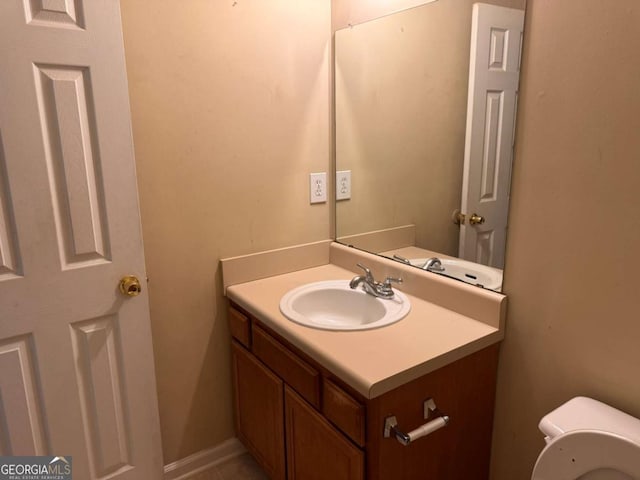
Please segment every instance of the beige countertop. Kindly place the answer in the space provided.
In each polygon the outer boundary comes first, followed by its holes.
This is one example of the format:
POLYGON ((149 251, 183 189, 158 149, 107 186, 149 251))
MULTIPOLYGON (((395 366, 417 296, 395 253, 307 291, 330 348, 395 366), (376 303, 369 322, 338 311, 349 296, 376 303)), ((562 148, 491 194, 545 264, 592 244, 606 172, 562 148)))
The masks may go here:
POLYGON ((407 293, 411 303, 411 312, 401 321, 378 329, 359 331, 330 331, 311 328, 289 321, 279 310, 280 298, 288 291, 303 284, 325 280, 352 279, 354 272, 330 263, 323 265, 228 286, 227 296, 251 313, 280 335, 313 358, 320 364, 367 398, 374 398, 401 385, 499 341, 503 338, 503 332, 495 327, 407 293))

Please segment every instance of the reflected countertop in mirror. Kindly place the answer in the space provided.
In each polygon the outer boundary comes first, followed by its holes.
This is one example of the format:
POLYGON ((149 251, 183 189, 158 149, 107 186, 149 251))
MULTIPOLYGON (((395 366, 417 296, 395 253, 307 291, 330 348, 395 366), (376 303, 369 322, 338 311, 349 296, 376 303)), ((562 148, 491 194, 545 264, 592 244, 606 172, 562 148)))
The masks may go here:
MULTIPOLYGON (((469 224, 470 211, 462 228, 454 222, 454 213, 463 207, 462 193, 465 185, 467 121, 473 2, 466 0, 439 0, 337 31, 335 35, 335 167, 337 172, 351 172, 351 198, 336 201, 336 237, 338 241, 392 258, 396 256, 416 261, 432 257, 451 259, 458 257, 501 269, 504 261, 504 240, 495 255, 472 258, 462 250, 461 230, 470 227, 481 241, 482 226, 469 224)), ((491 27, 493 59, 500 57, 500 42, 507 30, 491 27)), ((484 2, 511 9, 524 9, 524 0, 491 0, 484 2)), ((489 166, 483 173, 485 187, 498 173, 489 166)), ((499 103, 491 114, 503 122, 504 103, 499 103)), ((484 162, 492 153, 490 144, 485 146, 484 162)), ((489 286, 470 281, 475 284, 498 290, 493 283, 489 286)), ((484 196, 493 194, 485 188, 484 196)))

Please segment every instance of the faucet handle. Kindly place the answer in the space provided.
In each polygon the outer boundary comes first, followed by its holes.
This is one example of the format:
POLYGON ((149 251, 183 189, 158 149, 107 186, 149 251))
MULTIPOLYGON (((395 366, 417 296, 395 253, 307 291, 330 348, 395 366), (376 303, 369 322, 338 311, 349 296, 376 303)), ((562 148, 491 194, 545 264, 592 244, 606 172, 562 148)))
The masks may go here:
POLYGON ((391 283, 401 283, 403 282, 402 278, 398 278, 392 277, 387 276, 383 282, 378 284, 377 289, 383 298, 394 298, 394 292, 391 283))
POLYGON ((389 287, 391 286, 391 283, 396 283, 400 284, 403 283, 403 279, 402 278, 398 278, 392 277, 387 276, 383 282, 384 286, 389 287))
POLYGON ((359 263, 358 262, 357 266, 362 269, 364 270, 366 277, 367 281, 371 281, 371 283, 374 279, 371 270, 367 267, 359 263))
POLYGON ((393 259, 398 260, 403 263, 410 265, 411 265, 411 262, 406 258, 396 254, 394 254, 393 257, 393 259))

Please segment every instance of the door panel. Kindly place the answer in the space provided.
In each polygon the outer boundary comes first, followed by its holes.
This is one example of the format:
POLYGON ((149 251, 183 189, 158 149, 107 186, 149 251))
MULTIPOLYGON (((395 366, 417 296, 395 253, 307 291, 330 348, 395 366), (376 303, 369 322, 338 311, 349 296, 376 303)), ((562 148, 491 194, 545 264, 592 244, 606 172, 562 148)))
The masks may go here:
POLYGON ((30 334, 16 338, 3 340, 0 344, 0 413, 0 456, 23 455, 44 455, 48 448, 42 421, 42 405, 41 390, 35 368, 36 364, 33 354, 33 340, 30 334))
POLYGON ((35 65, 36 90, 50 186, 62 269, 76 267, 87 262, 102 262, 110 260, 109 243, 99 154, 96 144, 97 133, 91 88, 91 81, 88 67, 35 65))
POLYGON ((84 28, 82 12, 82 2, 79 0, 24 0, 26 11, 26 20, 29 25, 58 26, 63 26, 67 28, 84 28))
POLYGON ((73 345, 74 355, 76 359, 76 374, 81 402, 83 422, 88 429, 88 453, 92 469, 100 477, 131 464, 131 446, 129 440, 129 420, 127 416, 128 401, 121 376, 123 361, 120 353, 122 346, 118 329, 118 319, 115 314, 106 317, 82 322, 72 325, 73 345))
POLYGON ((16 232, 13 209, 6 170, 6 162, 4 152, 4 147, 2 133, 0 128, 0 282, 21 275, 20 260, 20 256, 17 250, 17 242, 15 238, 16 232))

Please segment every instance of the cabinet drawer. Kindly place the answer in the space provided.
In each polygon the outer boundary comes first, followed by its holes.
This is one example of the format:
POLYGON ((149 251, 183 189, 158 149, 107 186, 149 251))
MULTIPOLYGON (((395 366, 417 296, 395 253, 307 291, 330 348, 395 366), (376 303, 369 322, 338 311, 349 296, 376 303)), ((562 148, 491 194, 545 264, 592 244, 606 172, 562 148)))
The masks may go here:
POLYGON ((229 307, 229 316, 228 314, 229 329, 232 336, 242 344, 248 348, 250 347, 250 325, 251 323, 249 318, 241 312, 233 307, 229 307))
POLYGON ((252 350, 255 355, 284 380, 288 384, 292 386, 302 397, 318 409, 320 405, 320 373, 288 349, 259 326, 254 324, 252 330, 252 350))
POLYGON ((345 391, 341 388, 326 378, 323 383, 323 415, 328 419, 354 441, 358 446, 364 446, 365 440, 365 408, 345 391))

